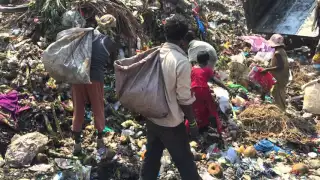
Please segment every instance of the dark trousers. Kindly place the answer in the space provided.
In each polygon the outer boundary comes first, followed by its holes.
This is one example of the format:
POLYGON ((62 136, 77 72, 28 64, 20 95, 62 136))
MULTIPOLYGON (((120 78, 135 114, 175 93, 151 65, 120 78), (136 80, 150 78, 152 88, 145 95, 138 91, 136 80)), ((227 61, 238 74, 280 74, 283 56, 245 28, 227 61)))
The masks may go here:
POLYGON ((147 144, 146 146, 147 150, 145 154, 145 158, 141 169, 140 180, 156 180, 158 176, 161 164, 160 161, 164 150, 166 147, 171 156, 173 161, 178 169, 182 180, 198 180, 200 179, 194 159, 193 155, 190 148, 188 136, 186 130, 184 123, 182 123, 176 127, 165 127, 159 126, 147 120, 147 144))

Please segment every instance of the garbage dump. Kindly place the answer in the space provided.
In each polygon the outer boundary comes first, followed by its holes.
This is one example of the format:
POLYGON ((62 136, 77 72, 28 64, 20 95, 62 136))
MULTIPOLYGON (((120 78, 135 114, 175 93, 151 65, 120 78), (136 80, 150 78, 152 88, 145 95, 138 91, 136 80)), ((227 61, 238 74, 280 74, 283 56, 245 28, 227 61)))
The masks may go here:
MULTIPOLYGON (((214 71, 215 79, 219 79, 229 91, 222 89, 215 83, 208 83, 212 99, 215 103, 222 126, 223 132, 219 133, 216 117, 211 121, 211 125, 199 132, 199 136, 190 142, 190 150, 194 157, 199 175, 205 180, 224 179, 320 179, 320 141, 319 80, 319 75, 311 63, 313 47, 299 46, 289 50, 285 49, 287 56, 289 73, 284 102, 286 109, 277 106, 278 98, 273 92, 278 86, 278 77, 271 72, 265 72, 271 65, 275 55, 279 50, 272 47, 264 34, 253 34, 245 23, 252 23, 254 19, 246 20, 242 1, 236 0, 169 0, 161 1, 125 0, 73 1, 69 0, 47 1, 1 1, 0 14, 1 31, 0 36, 0 179, 13 180, 19 179, 86 180, 104 179, 125 180, 139 179, 140 169, 147 154, 147 118, 124 107, 118 98, 121 92, 116 92, 116 77, 113 63, 124 65, 119 59, 131 59, 165 43, 164 28, 167 18, 175 14, 180 14, 188 20, 190 28, 201 41, 207 42, 213 46, 218 57, 214 71), (90 28, 90 32, 105 34, 114 41, 115 55, 110 56, 103 84, 105 123, 102 139, 105 147, 97 149, 97 133, 92 105, 86 105, 81 137, 82 155, 73 155, 74 143, 72 126, 74 107, 70 82, 90 84, 87 72, 91 54, 84 51, 92 47, 80 46, 84 42, 91 40, 92 36, 82 30, 90 28), (49 64, 44 61, 44 57, 57 57, 58 52, 63 52, 64 64, 60 58, 54 61, 68 67, 52 70, 55 63, 49 64), (71 72, 68 80, 51 75, 65 72, 71 72), (73 33, 68 36, 60 34, 71 29, 73 33), (53 48, 56 42, 64 44, 53 48), (77 56, 71 55, 76 51, 77 56)), ((158 179, 169 180, 182 179, 169 151, 165 149, 162 155, 158 179)), ((193 123, 188 123, 189 131, 193 123)), ((246 2, 246 8, 252 6, 246 2)), ((314 7, 313 1, 308 7, 314 7)), ((51 63, 53 58, 47 58, 51 63)))

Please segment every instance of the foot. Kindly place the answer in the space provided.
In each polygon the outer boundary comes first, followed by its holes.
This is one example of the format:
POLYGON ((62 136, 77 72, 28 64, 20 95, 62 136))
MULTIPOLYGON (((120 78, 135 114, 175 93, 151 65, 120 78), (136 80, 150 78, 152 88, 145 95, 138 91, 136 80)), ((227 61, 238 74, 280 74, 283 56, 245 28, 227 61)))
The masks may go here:
POLYGON ((81 154, 82 152, 82 150, 81 143, 76 143, 74 146, 73 155, 75 155, 76 156, 81 154))
POLYGON ((97 142, 97 149, 104 148, 105 146, 105 145, 103 141, 103 139, 99 139, 98 137, 97 142))

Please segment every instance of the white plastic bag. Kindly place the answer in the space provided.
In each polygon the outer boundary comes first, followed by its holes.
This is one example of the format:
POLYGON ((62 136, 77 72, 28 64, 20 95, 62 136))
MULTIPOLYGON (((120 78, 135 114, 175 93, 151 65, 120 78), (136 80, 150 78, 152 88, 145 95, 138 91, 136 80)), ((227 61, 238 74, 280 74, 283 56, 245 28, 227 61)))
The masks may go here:
POLYGON ((302 88, 304 91, 304 96, 303 109, 310 113, 315 114, 320 114, 320 83, 317 82, 320 80, 314 80, 304 85, 302 88))
POLYGON ((255 55, 254 59, 255 61, 259 61, 263 63, 268 62, 271 60, 274 54, 274 52, 259 52, 255 55))
POLYGON ((90 69, 92 49, 92 36, 94 28, 71 28, 58 33, 56 42, 55 42, 48 46, 46 50, 44 51, 42 61, 44 64, 45 69, 49 72, 50 76, 54 78, 56 81, 74 84, 90 84, 90 69))
POLYGON ((231 109, 229 99, 229 95, 228 91, 227 91, 224 89, 220 87, 217 87, 213 89, 215 94, 218 99, 220 110, 224 113, 226 113, 227 110, 231 109))

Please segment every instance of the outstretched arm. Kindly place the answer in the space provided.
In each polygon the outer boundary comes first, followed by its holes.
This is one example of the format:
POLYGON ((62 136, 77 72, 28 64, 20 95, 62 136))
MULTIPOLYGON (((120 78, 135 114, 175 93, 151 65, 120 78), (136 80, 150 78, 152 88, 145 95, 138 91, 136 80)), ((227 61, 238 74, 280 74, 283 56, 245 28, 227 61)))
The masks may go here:
POLYGON ((230 91, 230 90, 227 86, 226 87, 224 83, 217 78, 216 77, 212 77, 211 80, 212 81, 220 87, 221 87, 228 91, 229 93, 230 91))

